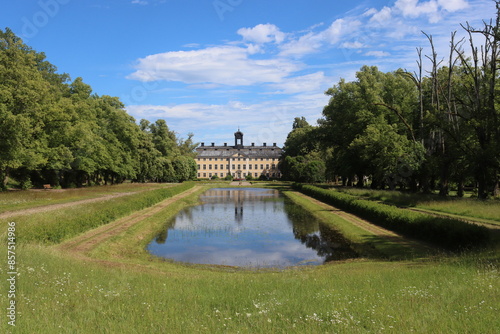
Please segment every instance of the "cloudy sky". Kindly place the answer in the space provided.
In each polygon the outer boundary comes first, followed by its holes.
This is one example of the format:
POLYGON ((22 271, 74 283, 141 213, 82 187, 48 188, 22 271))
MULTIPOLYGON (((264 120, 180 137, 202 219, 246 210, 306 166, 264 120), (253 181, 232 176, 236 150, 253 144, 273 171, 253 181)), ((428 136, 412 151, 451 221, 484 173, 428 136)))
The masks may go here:
POLYGON ((353 80, 356 71, 363 65, 377 65, 381 71, 391 71, 400 68, 415 71, 417 57, 416 48, 424 47, 424 54, 430 54, 429 45, 422 31, 432 35, 440 56, 446 59, 451 31, 463 32, 459 24, 468 22, 477 28, 495 15, 493 0, 398 0, 394 1, 280 0, 35 0, 4 2, 0 11, 0 28, 9 27, 35 50, 46 53, 48 60, 73 78, 80 77, 93 87, 95 94, 119 96, 129 112, 138 121, 143 118, 150 120, 165 119, 170 128, 185 138, 190 131, 198 142, 232 143, 234 139, 233 134, 239 127, 245 135, 244 143, 284 143, 295 116, 304 116, 313 125, 329 100, 323 92, 343 78, 353 80))

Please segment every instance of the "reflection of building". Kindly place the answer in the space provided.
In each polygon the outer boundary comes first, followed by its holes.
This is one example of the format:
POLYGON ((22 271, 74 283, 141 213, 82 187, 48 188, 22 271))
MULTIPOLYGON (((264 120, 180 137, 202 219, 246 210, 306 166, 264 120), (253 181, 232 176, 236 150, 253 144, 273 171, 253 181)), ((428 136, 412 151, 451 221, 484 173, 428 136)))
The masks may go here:
POLYGON ((197 154, 196 160, 198 167, 198 178, 211 178, 215 176, 223 178, 230 174, 237 179, 241 179, 250 174, 254 178, 258 178, 262 175, 269 178, 280 178, 281 174, 278 168, 278 162, 283 150, 274 144, 268 147, 265 142, 262 146, 255 146, 253 142, 250 146, 243 146, 243 133, 238 130, 235 134, 235 146, 228 146, 226 142, 223 146, 217 146, 213 143, 209 146, 205 146, 203 142, 196 150, 197 154))

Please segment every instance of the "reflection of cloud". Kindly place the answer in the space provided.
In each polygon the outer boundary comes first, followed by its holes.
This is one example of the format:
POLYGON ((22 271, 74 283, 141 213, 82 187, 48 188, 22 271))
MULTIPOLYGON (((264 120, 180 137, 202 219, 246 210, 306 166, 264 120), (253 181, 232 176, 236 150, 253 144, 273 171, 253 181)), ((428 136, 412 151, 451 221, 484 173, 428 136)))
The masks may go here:
POLYGON ((223 249, 217 247, 204 245, 191 245, 189 250, 182 252, 171 250, 163 252, 155 245, 150 246, 149 250, 155 255, 173 259, 177 261, 202 264, 212 264, 236 266, 261 267, 284 267, 298 265, 305 261, 309 264, 315 263, 322 264, 324 259, 319 258, 314 250, 305 248, 299 243, 292 241, 276 243, 266 249, 233 247, 228 246, 223 249))

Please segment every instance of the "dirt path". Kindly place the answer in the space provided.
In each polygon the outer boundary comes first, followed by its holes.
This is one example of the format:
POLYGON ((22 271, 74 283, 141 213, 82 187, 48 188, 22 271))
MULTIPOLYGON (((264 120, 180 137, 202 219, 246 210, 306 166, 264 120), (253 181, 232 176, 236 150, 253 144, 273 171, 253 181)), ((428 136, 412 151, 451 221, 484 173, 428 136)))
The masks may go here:
POLYGON ((77 256, 88 260, 90 259, 86 254, 89 252, 99 244, 124 231, 141 221, 157 213, 172 203, 189 195, 199 190, 202 186, 195 186, 189 190, 169 198, 148 208, 136 212, 130 215, 117 220, 111 223, 101 226, 86 233, 61 244, 56 247, 66 252, 70 252, 77 256))
POLYGON ((65 203, 44 205, 27 209, 23 209, 12 211, 7 211, 0 214, 0 219, 8 218, 14 216, 28 215, 38 213, 47 212, 78 205, 85 204, 93 203, 94 202, 105 201, 116 198, 130 195, 139 193, 137 192, 126 192, 122 193, 104 195, 99 197, 81 200, 74 201, 65 203))
POLYGON ((403 246, 424 249, 431 249, 430 246, 418 241, 406 238, 394 232, 373 224, 368 221, 358 217, 345 211, 339 209, 315 199, 311 197, 298 192, 295 193, 300 196, 307 199, 317 205, 324 208, 328 211, 340 217, 356 226, 377 236, 386 239, 403 246))

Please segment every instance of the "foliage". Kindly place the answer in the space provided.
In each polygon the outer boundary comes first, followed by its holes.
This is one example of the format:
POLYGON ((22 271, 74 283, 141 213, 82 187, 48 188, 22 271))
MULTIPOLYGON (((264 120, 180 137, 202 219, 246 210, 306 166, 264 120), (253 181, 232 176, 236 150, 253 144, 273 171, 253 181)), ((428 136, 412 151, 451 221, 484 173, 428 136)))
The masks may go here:
POLYGON ((0 34, 0 188, 5 189, 8 175, 18 180, 23 189, 44 184, 67 187, 101 184, 120 183, 127 179, 141 181, 165 181, 174 182, 188 180, 195 178, 194 146, 191 133, 187 140, 178 139, 173 131, 169 129, 165 121, 161 119, 152 124, 143 119, 138 126, 132 117, 126 113, 124 105, 117 97, 92 95, 92 88, 79 77, 71 82, 68 74, 58 74, 56 67, 46 61, 44 53, 37 53, 25 44, 8 28, 0 34))

